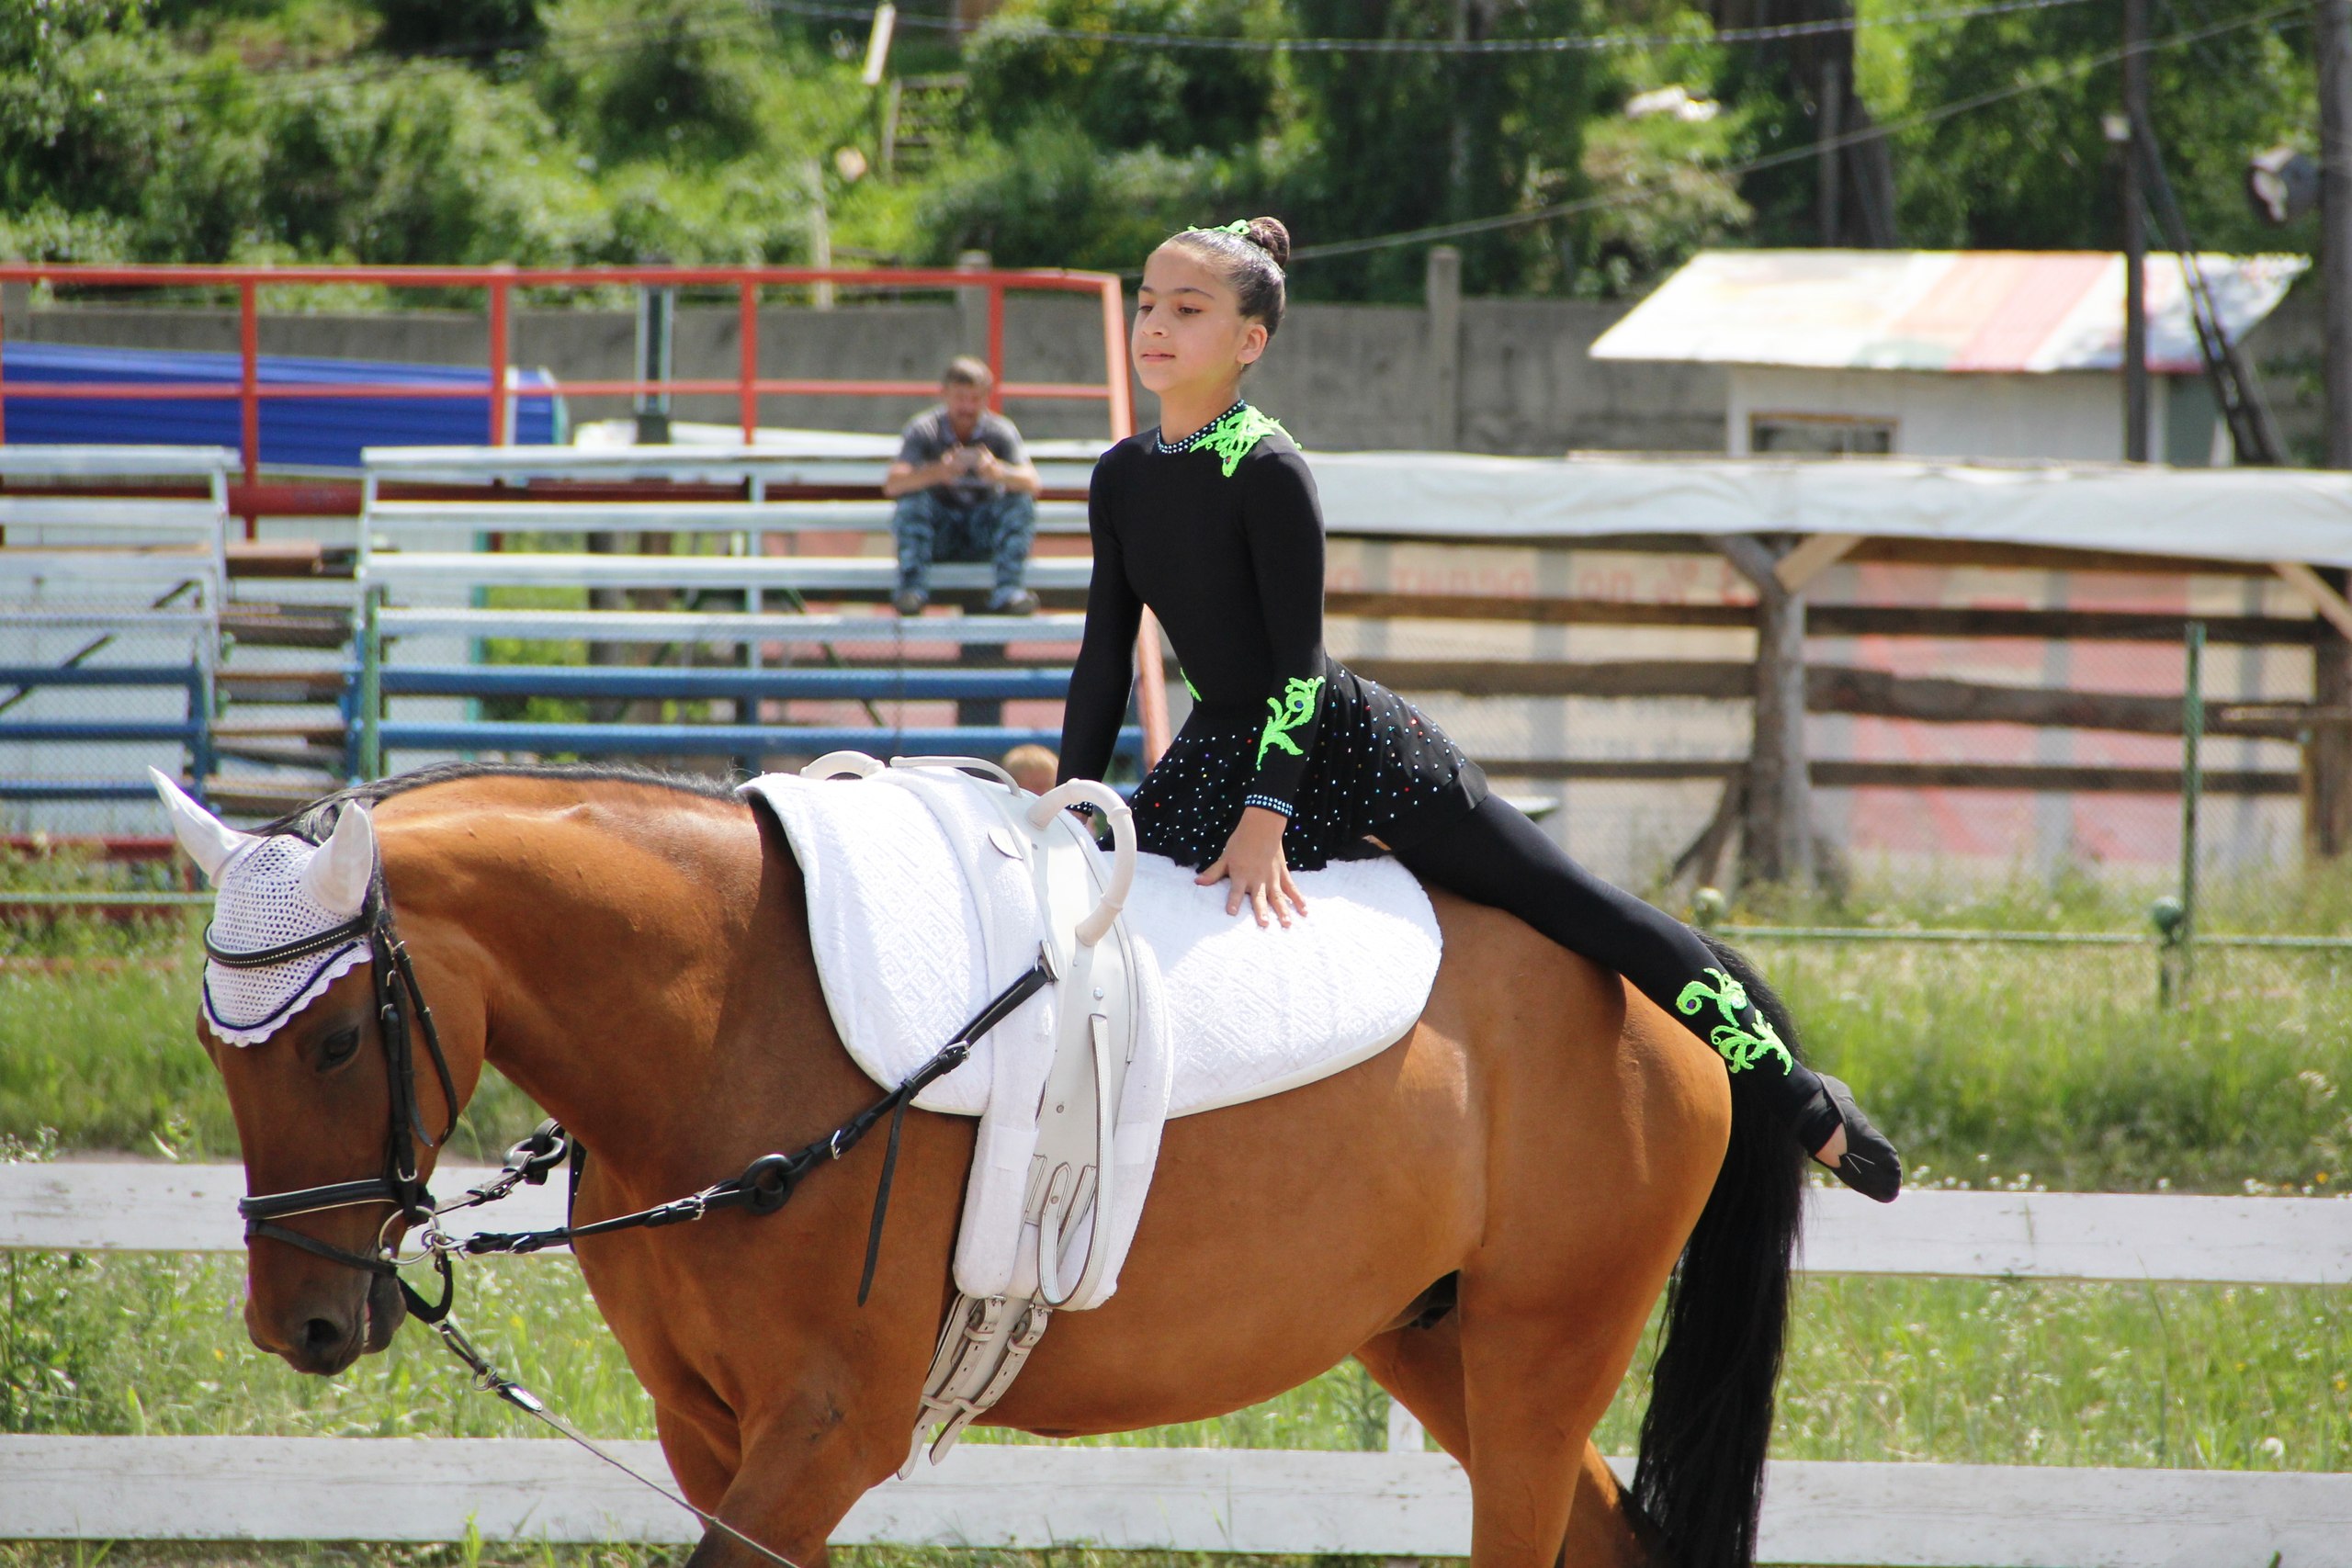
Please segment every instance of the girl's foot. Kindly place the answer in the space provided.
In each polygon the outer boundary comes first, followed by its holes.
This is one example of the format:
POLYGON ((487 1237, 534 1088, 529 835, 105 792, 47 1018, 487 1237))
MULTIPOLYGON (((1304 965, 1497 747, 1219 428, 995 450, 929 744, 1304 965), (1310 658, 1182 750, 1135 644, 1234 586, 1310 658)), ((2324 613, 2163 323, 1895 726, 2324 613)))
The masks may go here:
POLYGON ((1901 1159, 1893 1145, 1856 1106, 1849 1088, 1841 1080, 1826 1074, 1820 1076, 1822 1087, 1799 1121, 1799 1138, 1815 1160, 1831 1170, 1843 1184, 1879 1202, 1891 1202, 1900 1191, 1902 1174, 1901 1159))

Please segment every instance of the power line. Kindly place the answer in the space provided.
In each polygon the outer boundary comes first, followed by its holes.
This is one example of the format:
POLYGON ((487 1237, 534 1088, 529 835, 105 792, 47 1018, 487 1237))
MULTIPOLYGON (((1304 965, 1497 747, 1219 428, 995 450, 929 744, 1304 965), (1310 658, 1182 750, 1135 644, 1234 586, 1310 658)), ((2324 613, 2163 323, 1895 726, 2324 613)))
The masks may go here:
MULTIPOLYGON (((1830 34, 1915 27, 2076 6, 2091 0, 1984 0, 1977 4, 1871 17, 1848 17, 1763 27, 1677 33, 1600 33, 1486 39, 1290 37, 1272 38, 1102 30, 1019 25, 1022 37, 1171 50, 1231 53, 1460 56, 1627 51, 1706 45, 1752 45, 1830 34)), ((266 82, 263 97, 323 85, 354 85, 386 79, 412 62, 464 62, 547 53, 568 55, 620 52, 659 35, 709 38, 737 31, 756 21, 754 13, 872 26, 875 8, 828 4, 821 0, 744 0, 744 10, 609 23, 593 28, 493 39, 322 62, 248 67, 243 73, 249 83, 266 82)), ((194 101, 197 92, 165 95, 150 89, 178 87, 208 69, 198 62, 179 70, 119 79, 108 88, 167 105, 194 101)), ((967 35, 987 25, 945 17, 903 15, 898 24, 967 35)))
MULTIPOLYGON (((1020 37, 1233 53, 1290 53, 1467 56, 1614 51, 1710 44, 1752 44, 1884 28, 1920 26, 2014 13, 2041 11, 2084 4, 2088 0, 1985 0, 1979 4, 1868 17, 1851 16, 1770 26, 1668 34, 1601 33, 1480 39, 1302 37, 1276 38, 1070 28, 1023 22, 973 23, 952 17, 900 15, 897 24, 967 35, 992 25, 1020 37)), ((750 0, 763 9, 814 19, 871 24, 875 8, 831 5, 820 0, 750 0)))
MULTIPOLYGON (((265 99, 307 94, 335 86, 363 85, 392 78, 413 64, 444 62, 459 63, 512 57, 519 62, 542 53, 564 58, 626 52, 663 38, 719 39, 749 31, 766 36, 763 22, 748 9, 693 17, 670 16, 614 23, 530 39, 518 38, 390 53, 343 57, 332 62, 243 68, 239 74, 243 91, 265 99)), ((104 85, 104 91, 122 93, 132 100, 168 107, 198 101, 210 91, 204 85, 187 85, 211 69, 207 62, 197 62, 176 70, 119 78, 104 85)))
MULTIPOLYGON (((1950 119, 2009 99, 2046 90, 2118 62, 2133 51, 2120 46, 2061 66, 2032 79, 1915 112, 1876 126, 1736 163, 1714 166, 1706 172, 1736 178, 1781 165, 1817 157, 1826 149, 1841 149, 1950 119)), ((1293 262, 1329 258, 1496 231, 1648 199, 1658 193, 1652 186, 1637 186, 1518 212, 1398 231, 1362 239, 1301 247, 1293 252, 1293 262)), ((2177 32, 2142 45, 2143 52, 2182 47, 2245 28, 2265 25, 2309 9, 2307 0, 2291 0, 2272 9, 2199 28, 2177 32)))

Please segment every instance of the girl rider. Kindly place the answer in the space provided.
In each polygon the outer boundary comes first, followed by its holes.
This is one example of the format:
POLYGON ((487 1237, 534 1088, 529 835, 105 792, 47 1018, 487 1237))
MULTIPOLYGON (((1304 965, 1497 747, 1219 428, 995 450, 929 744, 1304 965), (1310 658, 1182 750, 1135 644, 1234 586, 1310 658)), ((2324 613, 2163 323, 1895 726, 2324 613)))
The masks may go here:
POLYGON ((1313 480, 1282 426, 1238 397, 1240 377, 1264 352, 1284 312, 1288 232, 1276 219, 1175 234, 1148 260, 1130 347, 1136 376, 1161 401, 1161 425, 1114 446, 1095 468, 1089 503, 1094 560, 1082 646, 1069 690, 1059 765, 1061 778, 1103 776, 1127 703, 1141 608, 1150 606, 1178 649, 1195 703, 1182 730, 1132 797, 1141 847, 1200 869, 1200 885, 1228 884, 1228 914, 1250 905, 1261 926, 1307 913, 1291 873, 1386 845, 1421 881, 1510 911, 1561 944, 1618 972, 1721 1053, 1733 1071, 1757 1073, 1804 1149, 1848 1185, 1883 1202, 1900 1188, 1900 1159, 1838 1081, 1800 1066, 1690 928, 1588 873, 1488 786, 1480 769, 1412 705, 1330 660, 1322 646, 1323 532, 1313 480))

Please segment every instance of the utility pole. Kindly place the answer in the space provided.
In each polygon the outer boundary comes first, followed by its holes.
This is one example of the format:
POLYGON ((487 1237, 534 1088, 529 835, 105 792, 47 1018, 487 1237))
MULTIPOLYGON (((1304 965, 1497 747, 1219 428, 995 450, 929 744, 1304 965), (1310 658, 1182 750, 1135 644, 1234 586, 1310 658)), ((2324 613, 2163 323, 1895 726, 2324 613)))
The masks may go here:
POLYGON ((2146 462, 2149 457, 2150 391, 2147 372, 2145 276, 2146 268, 2145 204, 2140 128, 2147 123, 2146 0, 2124 0, 2123 80, 2125 134, 2120 142, 2122 164, 2121 193, 2125 282, 2124 364, 2124 456, 2129 462, 2146 462))
POLYGON ((2352 0, 2319 0, 2316 30, 2321 128, 2320 258, 2324 299, 2324 378, 2327 424, 2327 464, 2331 468, 2352 469, 2352 0))
MULTIPOLYGON (((2321 130, 2320 258, 2324 293, 2327 467, 2352 470, 2352 0, 2319 0, 2316 21, 2321 130)), ((2317 855, 2330 859, 2352 851, 2352 728, 2332 724, 2317 728, 2306 747, 2308 844, 2317 855)), ((2314 647, 2313 701, 2324 710, 2352 706, 2352 644, 2323 620, 2314 647)), ((2329 571, 2330 583, 2343 591, 2343 575, 2329 571)))
POLYGON ((1816 212, 1819 244, 1827 249, 1839 244, 1841 148, 1838 140, 1842 127, 1843 68, 1835 57, 1825 59, 1821 64, 1817 116, 1818 145, 1816 159, 1816 212))

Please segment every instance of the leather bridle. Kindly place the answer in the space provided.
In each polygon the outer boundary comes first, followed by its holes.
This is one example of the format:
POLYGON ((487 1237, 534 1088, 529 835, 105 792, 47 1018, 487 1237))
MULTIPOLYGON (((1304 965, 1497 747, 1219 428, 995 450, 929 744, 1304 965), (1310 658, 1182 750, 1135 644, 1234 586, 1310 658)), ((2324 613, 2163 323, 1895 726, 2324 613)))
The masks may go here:
POLYGON ((238 1205, 247 1238, 269 1238, 328 1260, 396 1281, 411 1312, 428 1324, 438 1323, 448 1312, 453 1287, 447 1255, 435 1254, 442 1281, 442 1300, 429 1303, 403 1279, 387 1235, 397 1221, 416 1227, 431 1223, 435 1202, 419 1170, 418 1148, 438 1148, 454 1128, 459 1110, 454 1083, 433 1018, 395 923, 379 854, 361 908, 352 919, 323 932, 267 948, 233 953, 218 946, 209 927, 202 942, 209 959, 232 970, 258 968, 328 952, 356 939, 368 942, 378 1031, 386 1063, 390 1106, 383 1172, 376 1177, 242 1198, 238 1205), (355 1252, 277 1223, 291 1217, 376 1203, 391 1204, 373 1253, 355 1252), (416 1089, 413 1034, 421 1032, 445 1102, 447 1121, 437 1136, 426 1130, 416 1089))

